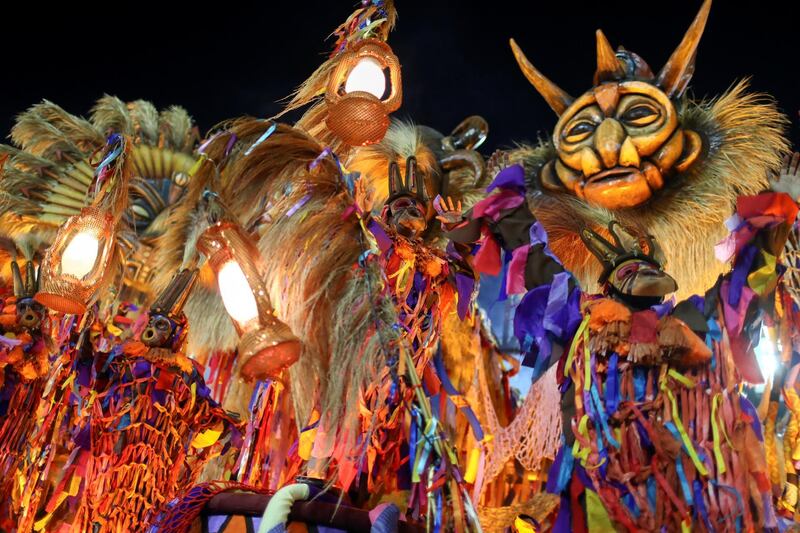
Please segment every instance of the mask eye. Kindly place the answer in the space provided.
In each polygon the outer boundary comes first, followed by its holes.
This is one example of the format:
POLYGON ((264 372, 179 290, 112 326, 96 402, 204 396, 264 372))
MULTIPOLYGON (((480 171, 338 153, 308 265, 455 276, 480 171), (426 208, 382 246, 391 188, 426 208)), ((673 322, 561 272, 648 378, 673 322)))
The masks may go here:
POLYGON ((576 143, 582 141, 591 135, 597 127, 594 123, 587 120, 581 120, 568 126, 563 136, 565 141, 571 143, 576 143))
POLYGON ((616 276, 618 280, 622 280, 637 272, 639 268, 639 264, 634 263, 621 267, 617 272, 616 276))
POLYGON ((659 112, 653 105, 641 103, 633 106, 626 110, 620 117, 625 124, 638 127, 649 125, 656 121, 660 116, 659 112))

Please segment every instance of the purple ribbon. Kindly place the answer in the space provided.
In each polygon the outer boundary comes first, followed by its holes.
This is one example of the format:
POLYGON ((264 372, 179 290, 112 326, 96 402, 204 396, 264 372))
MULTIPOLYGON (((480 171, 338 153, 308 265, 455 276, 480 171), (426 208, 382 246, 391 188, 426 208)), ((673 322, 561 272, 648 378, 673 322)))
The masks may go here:
POLYGON ((760 442, 764 441, 762 429, 758 414, 755 408, 749 400, 745 396, 741 395, 740 397, 740 406, 743 412, 747 414, 751 419, 751 426, 753 430, 760 442))
POLYGON ((305 195, 286 212, 286 218, 290 218, 293 215, 307 203, 311 198, 311 193, 308 193, 305 195))
POLYGON ((487 187, 486 192, 490 193, 497 188, 514 191, 524 195, 526 190, 525 185, 525 173, 522 164, 517 164, 505 168, 498 173, 490 185, 487 187))
POLYGON ((460 273, 456 273, 456 285, 458 296, 457 313, 460 320, 464 320, 469 311, 471 301, 475 286, 475 281, 473 277, 460 273))
POLYGON ((375 238, 378 245, 380 251, 385 253, 387 251, 392 247, 392 242, 391 240, 381 225, 377 223, 373 218, 368 224, 368 228, 375 238))
POLYGON ((529 234, 530 242, 531 246, 542 245, 545 254, 559 265, 563 266, 558 257, 554 254, 549 246, 549 238, 545 229, 538 220, 530 227, 529 234))
POLYGON ((10 348, 13 348, 22 344, 22 341, 18 339, 11 339, 7 337, 0 335, 0 344, 4 344, 6 346, 10 348))

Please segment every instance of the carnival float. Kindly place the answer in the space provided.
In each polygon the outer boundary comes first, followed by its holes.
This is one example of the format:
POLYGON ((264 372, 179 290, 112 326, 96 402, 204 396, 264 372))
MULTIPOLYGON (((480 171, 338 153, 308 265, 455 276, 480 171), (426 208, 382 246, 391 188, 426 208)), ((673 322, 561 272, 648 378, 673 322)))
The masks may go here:
POLYGON ((585 93, 573 97, 537 69, 514 38, 509 45, 522 73, 558 116, 550 137, 490 154, 479 152, 490 126, 477 114, 439 129, 392 117, 403 103, 402 60, 389 45, 398 13, 392 0, 364 0, 334 32, 333 51, 270 118, 232 117, 201 136, 187 110, 103 96, 84 119, 46 100, 19 114, 0 160, 0 531, 78 532, 485 531, 784 531, 798 519, 800 402, 797 390, 800 265, 796 220, 800 195, 800 154, 792 155, 784 131, 788 122, 771 98, 739 82, 712 99, 696 100, 687 91, 712 1, 706 0, 665 64, 656 72, 634 51, 613 47, 602 31, 596 31, 596 69, 585 93), (761 342, 777 348, 781 367, 774 377, 762 374, 754 353, 761 342), (523 396, 511 382, 522 366, 533 376, 523 396), (500 299, 509 313, 490 317, 486 306, 500 299), (499 342, 498 319, 514 338, 499 342))

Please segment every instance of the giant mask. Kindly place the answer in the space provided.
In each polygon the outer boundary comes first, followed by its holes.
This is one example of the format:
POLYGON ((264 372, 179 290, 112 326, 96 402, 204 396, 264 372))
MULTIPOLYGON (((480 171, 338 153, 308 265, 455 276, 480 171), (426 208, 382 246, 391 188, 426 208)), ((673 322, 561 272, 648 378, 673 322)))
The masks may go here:
POLYGON ((540 173, 541 186, 546 189, 571 193, 591 204, 613 210, 638 206, 645 203, 675 175, 688 169, 697 159, 702 149, 702 139, 696 132, 682 128, 675 103, 683 94, 692 75, 697 47, 708 17, 711 0, 706 0, 687 33, 657 77, 639 56, 621 48, 615 52, 602 32, 597 30, 597 69, 594 79, 595 86, 578 98, 573 98, 540 73, 528 60, 512 38, 511 47, 524 74, 559 116, 552 139, 557 157, 545 164, 540 173))

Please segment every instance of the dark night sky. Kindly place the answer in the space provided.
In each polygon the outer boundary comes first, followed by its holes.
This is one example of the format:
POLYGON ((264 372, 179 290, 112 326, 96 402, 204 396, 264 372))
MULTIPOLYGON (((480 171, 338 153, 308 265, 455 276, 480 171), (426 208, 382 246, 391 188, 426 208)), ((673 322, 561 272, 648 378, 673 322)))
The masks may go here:
MULTIPOLYGON (((187 107, 204 132, 220 120, 244 114, 268 117, 280 109, 278 102, 313 70, 333 43, 324 39, 350 12, 351 0, 294 2, 216 2, 213 7, 200 7, 202 3, 132 2, 91 6, 68 2, 46 7, 40 2, 19 2, 11 14, 4 10, 0 42, 5 56, 0 104, 0 128, 7 133, 17 112, 46 97, 74 113, 85 114, 103 92, 127 99, 146 98, 161 106, 176 104, 187 107)), ((468 114, 482 114, 490 122, 489 150, 551 130, 556 118, 518 70, 508 47, 508 38, 514 36, 536 66, 574 96, 589 88, 594 68, 594 29, 602 28, 614 46, 621 44, 643 56, 657 71, 682 37, 700 5, 700 0, 651 1, 635 0, 578 1, 428 2, 398 0, 400 19, 389 41, 403 64, 404 100, 399 115, 447 131, 468 114)), ((741 3, 730 0, 716 0, 699 52, 693 90, 699 96, 718 94, 740 77, 751 76, 753 88, 773 94, 793 122, 791 135, 796 145, 799 140, 798 17, 775 0, 741 3)))

